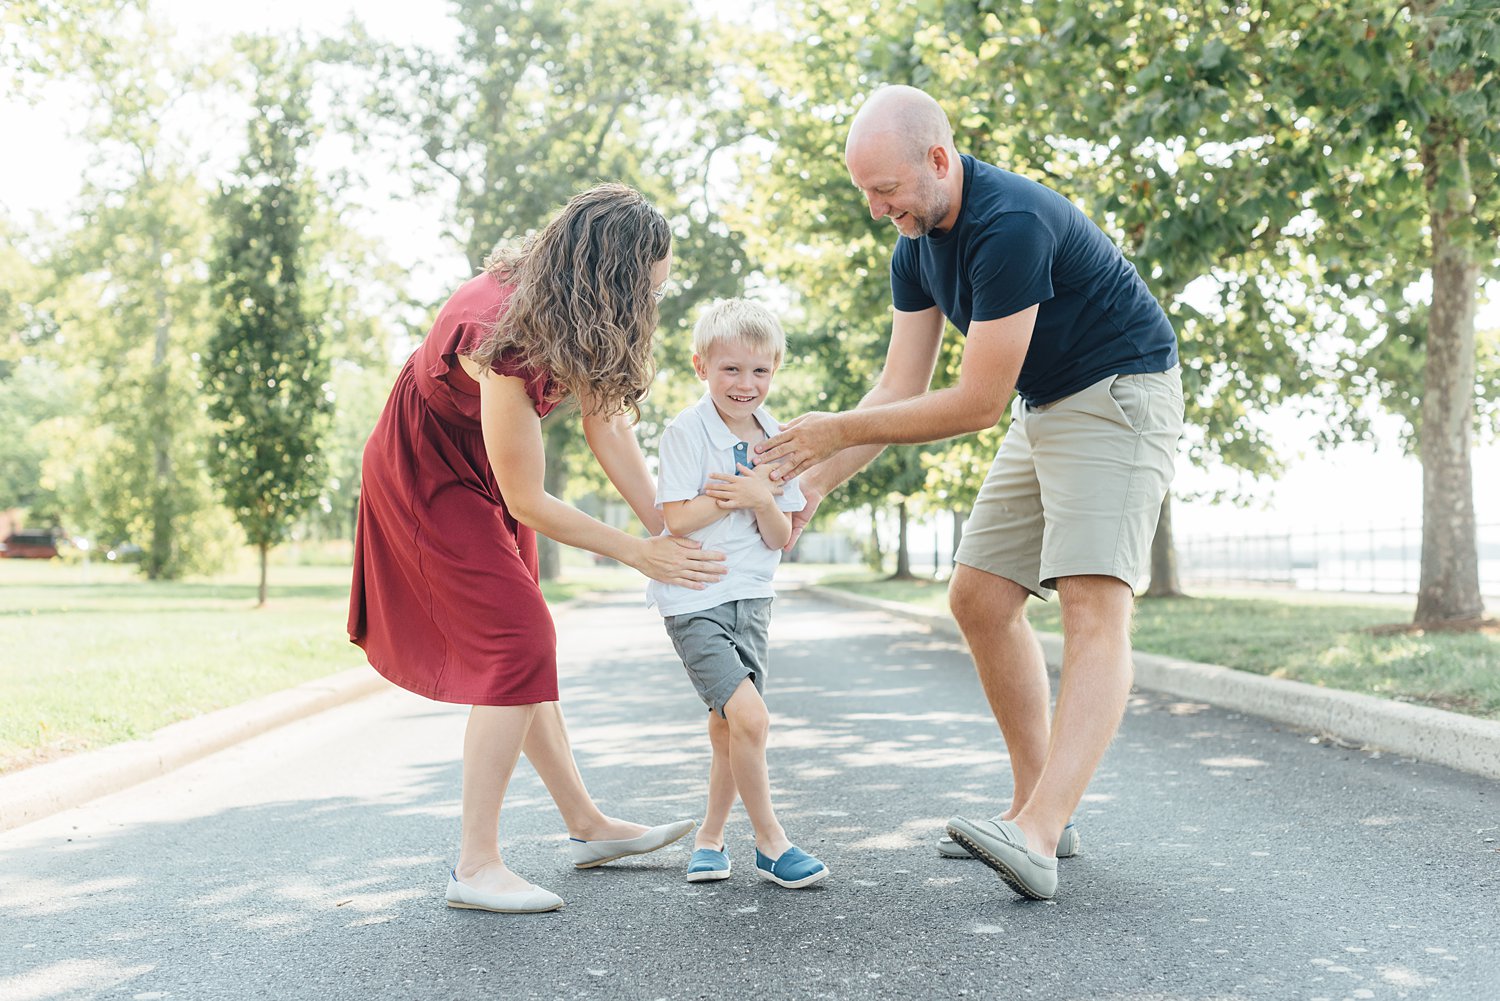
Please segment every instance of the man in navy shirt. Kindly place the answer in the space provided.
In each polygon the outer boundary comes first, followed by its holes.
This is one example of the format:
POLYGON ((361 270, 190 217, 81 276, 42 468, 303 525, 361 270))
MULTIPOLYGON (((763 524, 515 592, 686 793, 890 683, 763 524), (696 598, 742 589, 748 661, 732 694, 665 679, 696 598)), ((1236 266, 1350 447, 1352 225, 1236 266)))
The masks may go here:
POLYGON ((1123 716, 1131 680, 1130 622, 1134 588, 1145 577, 1158 513, 1173 473, 1183 407, 1175 331, 1136 271, 1104 233, 1063 196, 1018 175, 957 153, 946 114, 930 96, 911 87, 886 87, 873 94, 853 119, 846 145, 846 166, 875 218, 889 217, 900 234, 890 265, 894 319, 885 367, 876 386, 852 412, 803 415, 759 447, 763 460, 787 459, 782 477, 800 475, 807 506, 793 520, 799 534, 825 495, 862 468, 887 444, 934 441, 994 426, 1015 393, 1011 422, 967 523, 949 587, 950 603, 1011 756, 1014 785, 1010 806, 989 821, 952 817, 939 851, 980 858, 1022 896, 1049 900, 1057 890, 1057 857, 1076 854, 1080 839, 1069 821, 1123 716), (1055 589, 1061 604, 1065 648, 1055 719, 1049 716, 1050 690, 1041 648, 1024 615, 1028 596, 1048 597, 1055 589), (929 390, 946 319, 966 337, 958 382, 947 389, 929 390))

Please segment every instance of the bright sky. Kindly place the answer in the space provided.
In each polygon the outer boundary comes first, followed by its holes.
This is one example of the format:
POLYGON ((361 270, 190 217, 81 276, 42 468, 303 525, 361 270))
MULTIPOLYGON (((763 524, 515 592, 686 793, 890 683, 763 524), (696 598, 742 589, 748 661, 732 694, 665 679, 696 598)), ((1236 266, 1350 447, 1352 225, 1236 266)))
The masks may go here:
MULTIPOLYGON (((1180 535, 1234 535, 1317 527, 1418 524, 1421 518, 1421 468, 1415 460, 1401 455, 1392 421, 1382 424, 1379 444, 1342 448, 1329 454, 1305 454, 1311 433, 1288 418, 1273 422, 1290 468, 1284 478, 1259 490, 1256 504, 1244 509, 1198 503, 1179 503, 1174 516, 1180 535)), ((205 4, 197 0, 156 0, 155 7, 177 26, 181 41, 205 42, 248 30, 300 31, 309 36, 333 34, 356 13, 373 35, 441 48, 452 44, 447 2, 440 0, 266 0, 233 4, 205 4)), ((62 93, 34 108, 0 97, 0 131, 21 139, 10 148, 27 150, 27 155, 0 157, 0 199, 11 218, 26 220, 37 214, 59 219, 72 208, 88 152, 68 135, 79 121, 62 93)), ((363 212, 355 225, 374 236, 388 239, 392 258, 408 266, 420 291, 434 293, 445 286, 444 276, 463 271, 463 255, 443 237, 432 205, 411 199, 390 202, 377 198, 378 212, 363 212)), ((1479 522, 1495 526, 1486 537, 1500 536, 1500 446, 1490 445, 1474 453, 1475 493, 1479 522)), ((1215 490, 1232 484, 1223 472, 1192 468, 1182 463, 1176 484, 1181 492, 1215 490)), ((699 0, 706 9, 741 18, 754 4, 699 0)), ((1484 314, 1487 323, 1500 322, 1493 305, 1484 314)))

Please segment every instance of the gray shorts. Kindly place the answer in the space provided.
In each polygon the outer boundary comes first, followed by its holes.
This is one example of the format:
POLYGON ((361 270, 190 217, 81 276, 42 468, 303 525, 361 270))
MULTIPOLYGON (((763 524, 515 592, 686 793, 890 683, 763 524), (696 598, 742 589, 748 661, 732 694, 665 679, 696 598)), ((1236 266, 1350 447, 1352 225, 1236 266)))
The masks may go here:
POLYGON ((746 598, 727 602, 704 610, 664 617, 666 630, 700 697, 709 709, 723 717, 725 704, 746 677, 751 678, 758 691, 764 694, 764 676, 768 660, 768 632, 772 598, 746 598))
POLYGON ((1149 572, 1149 553, 1162 501, 1172 479, 1184 408, 1179 368, 1167 372, 1110 376, 1070 396, 1033 408, 1017 397, 1003 443, 980 490, 954 560, 958 563, 1008 579, 1045 599, 1060 576, 1111 575, 1135 589, 1149 572))

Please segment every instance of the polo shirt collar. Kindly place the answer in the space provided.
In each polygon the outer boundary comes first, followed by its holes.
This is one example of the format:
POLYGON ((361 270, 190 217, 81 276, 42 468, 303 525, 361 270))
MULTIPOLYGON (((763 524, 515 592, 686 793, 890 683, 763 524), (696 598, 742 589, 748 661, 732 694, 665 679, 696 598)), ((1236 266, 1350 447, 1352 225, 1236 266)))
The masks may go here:
MULTIPOLYGON (((712 445, 718 449, 731 449, 740 440, 737 435, 728 428, 713 402, 711 394, 706 392, 697 405, 712 445)), ((780 433, 780 427, 765 411, 763 407, 758 407, 753 415, 768 438, 780 433)))

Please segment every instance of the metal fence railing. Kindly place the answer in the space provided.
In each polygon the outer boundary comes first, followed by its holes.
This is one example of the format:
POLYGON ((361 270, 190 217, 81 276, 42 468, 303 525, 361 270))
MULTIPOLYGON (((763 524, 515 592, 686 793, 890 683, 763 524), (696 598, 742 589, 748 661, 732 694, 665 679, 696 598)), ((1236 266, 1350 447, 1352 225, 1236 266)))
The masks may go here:
MULTIPOLYGON (((1179 575, 1184 585, 1263 585, 1307 590, 1402 594, 1415 594, 1420 581, 1421 525, 1408 523, 1392 527, 1337 527, 1248 536, 1180 536, 1176 542, 1179 575)), ((1484 595, 1500 595, 1500 522, 1477 526, 1480 588, 1484 595)))

